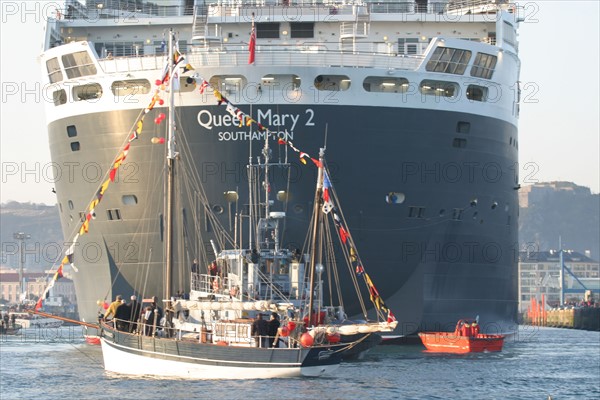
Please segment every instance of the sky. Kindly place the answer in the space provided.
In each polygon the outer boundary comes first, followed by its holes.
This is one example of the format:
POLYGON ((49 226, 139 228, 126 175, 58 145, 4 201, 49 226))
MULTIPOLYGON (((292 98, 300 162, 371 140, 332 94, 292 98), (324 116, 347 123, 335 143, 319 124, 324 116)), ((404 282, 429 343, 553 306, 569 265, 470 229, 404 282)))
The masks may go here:
MULTIPOLYGON (((570 181, 590 188, 594 194, 600 190, 599 61, 599 27, 600 13, 598 0, 542 1, 521 2, 526 19, 519 27, 522 99, 519 126, 519 173, 522 185, 548 181, 570 181)), ((0 202, 13 201, 55 204, 49 151, 45 125, 43 98, 40 93, 41 68, 39 62, 43 39, 44 16, 49 15, 60 2, 12 1, 0 0, 1 11, 0 38, 0 78, 2 86, 0 104, 0 163, 2 167, 0 202)))

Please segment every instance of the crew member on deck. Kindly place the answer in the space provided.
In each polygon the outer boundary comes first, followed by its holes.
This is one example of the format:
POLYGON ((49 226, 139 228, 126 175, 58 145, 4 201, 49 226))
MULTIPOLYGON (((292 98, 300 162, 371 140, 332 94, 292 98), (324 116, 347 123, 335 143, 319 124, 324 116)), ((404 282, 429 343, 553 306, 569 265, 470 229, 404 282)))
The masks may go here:
POLYGON ((262 319, 262 313, 258 313, 255 320, 252 325, 251 334, 256 338, 256 342, 259 347, 268 347, 269 341, 268 334, 269 334, 267 321, 262 319))
POLYGON ((111 317, 112 315, 113 319, 116 314, 117 309, 122 303, 122 297, 121 295, 117 295, 115 299, 110 305, 107 310, 104 316, 105 321, 106 320, 110 317, 111 317))

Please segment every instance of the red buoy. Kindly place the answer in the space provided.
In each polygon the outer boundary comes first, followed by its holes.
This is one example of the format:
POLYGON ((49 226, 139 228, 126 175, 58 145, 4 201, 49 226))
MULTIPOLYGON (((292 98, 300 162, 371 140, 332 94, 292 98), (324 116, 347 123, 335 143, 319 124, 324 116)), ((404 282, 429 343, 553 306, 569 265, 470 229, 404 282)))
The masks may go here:
POLYGON ((308 333, 306 332, 302 334, 300 338, 300 343, 305 347, 310 347, 313 345, 314 341, 313 337, 308 333))

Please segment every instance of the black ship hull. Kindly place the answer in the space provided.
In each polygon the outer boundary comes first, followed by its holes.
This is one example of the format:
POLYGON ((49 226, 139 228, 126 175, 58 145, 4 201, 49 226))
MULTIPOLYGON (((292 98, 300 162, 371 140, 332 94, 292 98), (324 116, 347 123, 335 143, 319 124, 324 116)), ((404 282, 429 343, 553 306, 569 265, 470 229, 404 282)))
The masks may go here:
MULTIPOLYGON (((287 127, 297 115, 297 125, 292 133, 282 128, 279 135, 313 156, 326 144, 332 178, 343 202, 344 214, 366 268, 399 321, 395 334, 406 335, 421 331, 452 330, 457 319, 479 315, 483 332, 514 330, 517 312, 517 150, 511 143, 518 133, 515 126, 499 119, 461 112, 393 107, 314 105, 287 105, 240 107, 250 115, 263 115, 263 124, 273 126, 287 114, 287 127)), ((164 146, 150 144, 150 138, 158 134, 160 128, 147 122, 140 139, 134 143, 110 193, 103 199, 89 233, 80 237, 75 254, 75 280, 80 314, 84 320, 95 320, 99 301, 120 294, 136 293, 146 297, 162 295, 163 232, 161 164, 153 162, 163 156, 164 146)), ((258 156, 262 135, 223 117, 228 115, 222 107, 185 107, 177 109, 177 117, 185 139, 178 143, 194 156, 187 161, 195 166, 213 213, 233 236, 237 214, 244 214, 248 188, 247 168, 249 148, 258 156), (237 191, 240 202, 228 202, 223 193, 237 191)), ((137 115, 137 111, 120 110, 59 119, 48 125, 53 161, 72 170, 72 179, 59 179, 56 183, 65 237, 70 237, 80 222, 78 218, 106 172, 100 165, 110 165, 137 115), (78 137, 68 137, 67 126, 76 126, 78 137), (77 140, 77 152, 70 144, 77 140)), ((299 162, 298 155, 284 146, 272 143, 273 159, 290 162, 290 168, 272 172, 272 193, 286 192, 272 207, 288 214, 282 235, 285 248, 301 248, 311 211, 316 168, 299 162)), ((186 289, 191 261, 204 253, 212 254, 210 239, 219 240, 206 208, 199 203, 199 195, 180 182, 177 190, 188 191, 187 200, 177 206, 179 234, 187 239, 179 250, 187 261, 174 281, 173 290, 186 289)), ((358 305, 346 305, 348 316, 359 313, 358 305)))

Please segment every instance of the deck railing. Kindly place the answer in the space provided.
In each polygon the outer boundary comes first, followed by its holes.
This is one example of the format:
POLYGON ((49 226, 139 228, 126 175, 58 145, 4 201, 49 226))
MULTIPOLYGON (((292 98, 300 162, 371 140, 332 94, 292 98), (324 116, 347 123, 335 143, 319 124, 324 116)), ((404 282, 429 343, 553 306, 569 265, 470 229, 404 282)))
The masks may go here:
MULTIPOLYGON (((276 66, 309 66, 318 65, 355 68, 359 67, 407 70, 417 70, 425 58, 421 55, 396 55, 333 51, 314 51, 291 48, 280 51, 257 51, 255 65, 276 66)), ((155 56, 125 57, 99 60, 100 65, 105 73, 128 72, 163 69, 165 61, 164 56, 155 56)), ((223 67, 246 66, 248 62, 248 51, 215 51, 213 52, 191 53, 186 56, 189 63, 194 66, 213 67, 223 67)))

